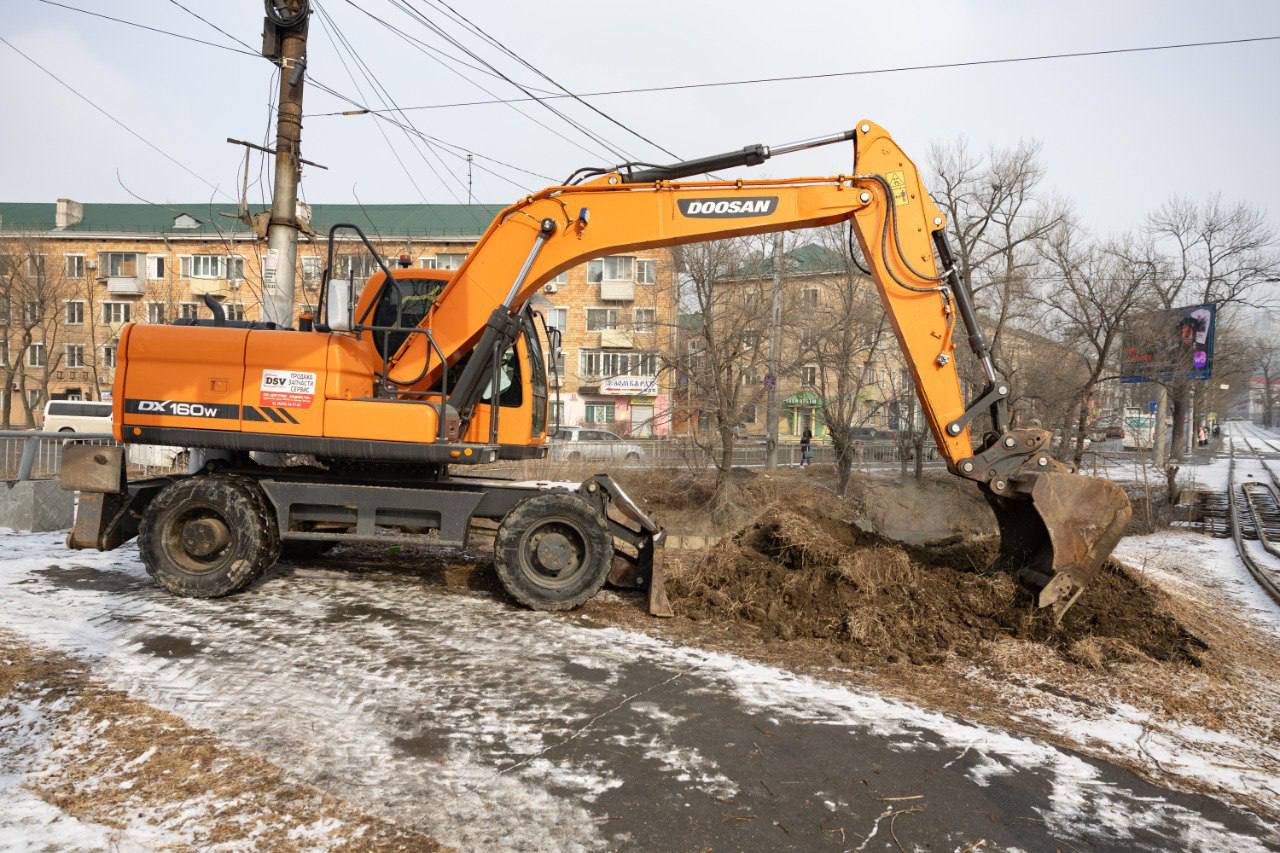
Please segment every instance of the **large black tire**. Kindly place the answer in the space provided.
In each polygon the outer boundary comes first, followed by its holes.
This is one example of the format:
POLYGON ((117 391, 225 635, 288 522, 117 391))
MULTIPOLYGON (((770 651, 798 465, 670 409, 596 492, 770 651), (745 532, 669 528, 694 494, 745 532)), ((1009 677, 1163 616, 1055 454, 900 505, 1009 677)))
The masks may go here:
POLYGON ((198 475, 175 481, 161 490, 143 514, 138 537, 140 553, 149 575, 168 591, 181 596, 204 598, 224 596, 244 588, 279 559, 281 547, 276 520, 264 496, 252 481, 226 476, 198 475))
POLYGON ((599 591, 605 582, 612 564, 613 546, 605 516, 584 499, 572 493, 544 493, 524 499, 502 520, 495 538, 495 563, 498 576, 506 591, 520 603, 535 610, 560 611, 577 608, 599 591))

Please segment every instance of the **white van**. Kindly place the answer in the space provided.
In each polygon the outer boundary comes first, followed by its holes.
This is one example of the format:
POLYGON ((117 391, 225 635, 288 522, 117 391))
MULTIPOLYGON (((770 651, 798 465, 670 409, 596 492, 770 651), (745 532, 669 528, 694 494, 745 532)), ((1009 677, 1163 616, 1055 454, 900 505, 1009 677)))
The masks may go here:
POLYGON ((112 428, 112 406, 110 402, 72 400, 51 400, 46 405, 44 410, 43 431, 51 432, 110 433, 112 428))

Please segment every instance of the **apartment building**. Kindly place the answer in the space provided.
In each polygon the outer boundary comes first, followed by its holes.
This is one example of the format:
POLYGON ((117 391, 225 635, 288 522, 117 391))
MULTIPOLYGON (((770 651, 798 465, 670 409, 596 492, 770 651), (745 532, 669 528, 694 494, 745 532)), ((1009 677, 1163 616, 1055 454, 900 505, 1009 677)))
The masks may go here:
MULTIPOLYGON (((120 329, 128 322, 163 323, 211 315, 204 298, 216 299, 229 319, 260 319, 265 244, 254 230, 266 221, 260 207, 241 212, 231 205, 91 204, 62 199, 54 203, 0 203, 0 376, 10 390, 5 412, 11 424, 31 423, 47 399, 110 399, 120 329)), ((677 311, 675 276, 669 250, 654 250, 591 260, 546 284, 537 302, 549 325, 561 330, 563 345, 555 370, 559 380, 555 414, 564 425, 596 424, 635 436, 661 436, 669 432, 671 395, 660 352, 673 340, 677 311)), ((383 259, 438 269, 458 269, 500 207, 489 205, 315 205, 299 208, 307 233, 300 247, 296 298, 298 312, 313 309, 318 301, 329 230, 335 223, 353 223, 362 229, 383 259)), ((365 279, 378 269, 375 259, 352 232, 342 232, 337 240, 335 274, 365 279)))

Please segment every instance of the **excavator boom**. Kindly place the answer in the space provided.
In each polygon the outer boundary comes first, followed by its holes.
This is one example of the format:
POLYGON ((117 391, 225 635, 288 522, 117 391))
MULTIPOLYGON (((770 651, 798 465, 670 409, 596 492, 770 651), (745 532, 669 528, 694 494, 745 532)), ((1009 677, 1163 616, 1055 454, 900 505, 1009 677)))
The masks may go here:
MULTIPOLYGON (((850 222, 906 360, 929 428, 952 473, 978 483, 996 514, 1002 537, 1000 564, 1014 570, 1040 606, 1054 606, 1060 618, 1112 551, 1131 515, 1126 494, 1112 482, 1078 476, 1048 455, 1049 434, 1044 430, 1011 428, 1007 412, 1008 384, 998 375, 967 284, 956 273, 947 242, 945 218, 925 189, 916 166, 882 127, 863 120, 852 131, 772 150, 762 145, 678 164, 602 174, 583 184, 550 187, 502 211, 424 319, 444 360, 502 345, 500 314, 516 312, 553 276, 588 259, 625 251, 850 222), (715 169, 758 164, 778 153, 851 140, 854 151, 851 172, 834 176, 732 181, 678 180, 715 169), (969 403, 962 396, 955 351, 957 334, 963 335, 984 374, 985 386, 969 403), (975 417, 990 422, 986 437, 976 447, 970 433, 975 417)), ((390 377, 421 392, 432 385, 441 369, 424 338, 409 339, 388 368, 390 377)), ((478 362, 469 381, 465 371, 450 400, 466 422, 475 393, 485 378, 478 362)))

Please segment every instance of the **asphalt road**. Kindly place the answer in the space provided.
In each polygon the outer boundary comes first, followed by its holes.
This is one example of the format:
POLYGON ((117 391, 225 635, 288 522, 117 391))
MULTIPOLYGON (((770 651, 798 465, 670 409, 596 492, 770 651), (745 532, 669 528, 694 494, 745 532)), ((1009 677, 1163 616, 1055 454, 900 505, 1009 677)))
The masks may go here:
POLYGON ((1124 770, 1031 739, 728 656, 691 649, 567 616, 549 616, 518 610, 484 592, 444 591, 430 560, 405 554, 383 563, 347 555, 278 570, 245 594, 218 601, 177 600, 150 584, 132 547, 109 554, 64 551, 56 534, 0 534, 0 620, 30 641, 93 661, 95 676, 267 757, 302 780, 464 850, 955 850, 984 841, 983 850, 1280 850, 1276 826, 1212 798, 1161 789, 1124 770))

